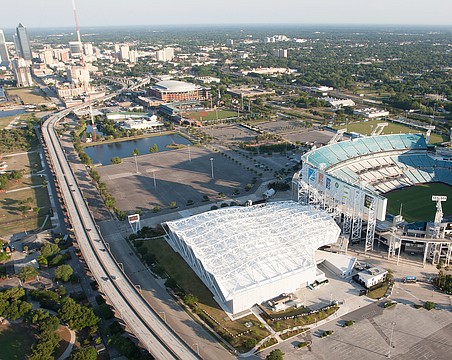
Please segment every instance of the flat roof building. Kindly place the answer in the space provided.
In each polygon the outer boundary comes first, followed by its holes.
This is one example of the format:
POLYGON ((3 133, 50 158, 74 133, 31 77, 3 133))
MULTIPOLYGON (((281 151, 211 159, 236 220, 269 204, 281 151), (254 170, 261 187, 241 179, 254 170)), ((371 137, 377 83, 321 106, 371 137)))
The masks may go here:
POLYGON ((180 81, 170 80, 161 81, 151 87, 150 94, 158 99, 166 101, 175 101, 198 100, 207 100, 209 97, 209 89, 190 83, 180 81))
POLYGON ((283 293, 290 293, 315 281, 317 277, 315 251, 320 247, 337 241, 340 230, 332 218, 326 212, 313 209, 292 201, 283 201, 245 207, 230 207, 204 213, 166 223, 167 241, 184 259, 214 295, 214 298, 227 313, 237 314, 248 310, 255 304, 271 299, 283 293))

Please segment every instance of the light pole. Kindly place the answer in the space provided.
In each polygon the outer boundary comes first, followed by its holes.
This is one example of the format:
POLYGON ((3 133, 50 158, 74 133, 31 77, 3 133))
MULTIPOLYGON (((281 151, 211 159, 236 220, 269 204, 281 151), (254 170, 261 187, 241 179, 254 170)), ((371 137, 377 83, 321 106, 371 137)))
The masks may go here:
POLYGON ((213 158, 210 158, 211 168, 211 177, 213 180, 214 176, 214 172, 213 163, 213 158))
POLYGON ((136 173, 138 173, 137 157, 137 156, 138 155, 134 154, 136 169, 136 173))
POLYGON ((190 148, 190 144, 188 144, 188 158, 191 163, 191 155, 190 148))
POLYGON ((155 174, 155 170, 153 170, 153 176, 154 188, 156 188, 156 181, 155 174))
POLYGON ((165 323, 167 323, 166 319, 166 315, 164 311, 160 311, 157 313, 162 314, 163 319, 165 323))
POLYGON ((393 337, 394 331, 394 327, 396 323, 394 322, 392 322, 391 335, 390 337, 389 348, 387 356, 389 358, 391 358, 391 352, 393 337))
POLYGON ((196 346, 196 350, 198 357, 200 355, 199 348, 199 347, 198 343, 194 343, 193 346, 196 346))

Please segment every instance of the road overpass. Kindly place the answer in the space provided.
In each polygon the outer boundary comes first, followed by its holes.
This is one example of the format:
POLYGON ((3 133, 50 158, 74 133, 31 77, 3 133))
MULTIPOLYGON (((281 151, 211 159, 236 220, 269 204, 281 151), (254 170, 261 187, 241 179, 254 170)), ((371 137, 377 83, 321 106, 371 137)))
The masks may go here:
MULTIPOLYGON (((127 326, 145 348, 157 359, 197 359, 201 358, 171 330, 140 294, 136 288, 121 269, 110 252, 99 230, 80 190, 55 130, 55 125, 72 111, 84 108, 88 104, 83 104, 70 109, 64 110, 52 116, 44 122, 42 129, 43 138, 60 194, 66 208, 76 238, 83 256, 90 270, 103 292, 127 326)), ((99 100, 108 100, 116 95, 110 95, 99 100)))

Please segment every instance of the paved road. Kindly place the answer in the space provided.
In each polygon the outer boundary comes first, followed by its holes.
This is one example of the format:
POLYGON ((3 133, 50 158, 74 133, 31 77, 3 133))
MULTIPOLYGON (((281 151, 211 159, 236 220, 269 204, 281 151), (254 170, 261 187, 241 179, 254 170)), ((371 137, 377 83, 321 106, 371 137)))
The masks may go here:
POLYGON ((148 349, 157 359, 198 359, 194 351, 185 344, 162 320, 150 307, 123 273, 109 252, 105 249, 105 245, 87 206, 73 174, 65 157, 54 128, 55 124, 72 110, 65 110, 47 119, 43 127, 43 135, 59 186, 60 194, 64 200, 74 232, 85 260, 103 292, 133 333, 148 349))

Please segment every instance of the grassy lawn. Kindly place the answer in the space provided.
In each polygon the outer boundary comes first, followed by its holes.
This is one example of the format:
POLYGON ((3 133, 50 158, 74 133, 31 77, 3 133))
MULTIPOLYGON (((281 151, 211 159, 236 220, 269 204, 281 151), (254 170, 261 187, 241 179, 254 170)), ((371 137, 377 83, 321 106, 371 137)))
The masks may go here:
POLYGON ((389 282, 385 282, 382 286, 374 290, 369 291, 367 294, 368 297, 374 299, 378 299, 383 297, 388 289, 389 285, 390 285, 389 282))
POLYGON ((12 96, 16 95, 17 96, 21 99, 24 104, 31 105, 36 105, 44 103, 47 103, 51 101, 50 98, 47 97, 44 92, 43 92, 38 88, 24 88, 26 89, 21 89, 7 90, 7 92, 8 96, 12 96))
POLYGON ((198 299, 200 308, 206 312, 217 321, 220 323, 221 327, 225 328, 234 335, 251 329, 251 333, 231 339, 230 344, 242 351, 244 343, 250 338, 254 338, 258 341, 269 335, 268 331, 264 328, 261 328, 261 324, 254 315, 250 315, 235 321, 231 321, 226 314, 215 301, 212 294, 182 258, 180 255, 173 251, 164 239, 155 239, 157 240, 144 241, 142 246, 147 249, 146 253, 154 255, 158 263, 172 279, 173 278, 186 294, 194 294, 198 299), (253 326, 249 329, 244 325, 248 322, 252 322, 253 326))
POLYGON ((30 174, 32 171, 35 172, 42 170, 40 158, 38 152, 30 152, 26 154, 17 155, 13 156, 4 155, 2 161, 7 162, 8 166, 7 170, 11 171, 12 170, 25 170, 24 175, 30 174))
POLYGON ((35 341, 35 337, 31 329, 25 326, 15 324, 8 326, 0 326, 0 359, 4 359, 13 360, 15 359, 20 360, 26 359, 31 352, 31 346, 35 341))
POLYGON ((322 310, 317 313, 292 319, 282 320, 267 321, 272 328, 276 331, 280 331, 298 326, 303 326, 313 324, 328 317, 337 311, 339 307, 332 307, 326 310, 322 310))
POLYGON ((0 130, 5 128, 7 126, 14 120, 18 117, 20 121, 25 121, 33 119, 33 117, 34 113, 23 113, 25 114, 21 114, 12 116, 1 117, 0 120, 0 130))
MULTIPOLYGON (((348 132, 355 132, 360 133, 364 135, 369 135, 378 123, 385 122, 380 120, 371 120, 366 122, 351 123, 343 126, 334 126, 335 129, 339 129, 346 128, 348 132)), ((406 125, 396 123, 388 122, 389 125, 384 128, 383 134, 413 133, 427 133, 424 129, 412 128, 406 125)), ((440 143, 448 140, 447 138, 437 134, 432 133, 430 139, 430 143, 433 144, 440 143)))
MULTIPOLYGON (((43 223, 50 208, 50 204, 46 188, 39 187, 41 188, 29 189, 11 193, 0 193, 0 236, 4 236, 15 233, 34 230, 40 227, 43 223), (32 201, 26 204, 34 208, 39 207, 39 212, 29 211, 24 214, 23 215, 20 209, 21 204, 19 202, 31 197, 32 201)), ((50 225, 49 219, 45 228, 50 225)))
POLYGON ((218 114, 218 118, 219 120, 233 117, 237 117, 237 112, 228 110, 214 110, 210 111, 196 111, 184 112, 183 115, 191 119, 198 120, 203 120, 208 121, 217 119, 217 112, 218 114))
POLYGON ((403 204, 402 209, 402 214, 406 221, 422 221, 433 220, 436 212, 436 203, 431 200, 432 195, 443 195, 448 196, 448 201, 442 203, 444 216, 452 215, 452 187, 442 183, 427 183, 390 192, 384 195, 388 200, 387 212, 391 214, 398 214, 400 210, 400 205, 403 204))

